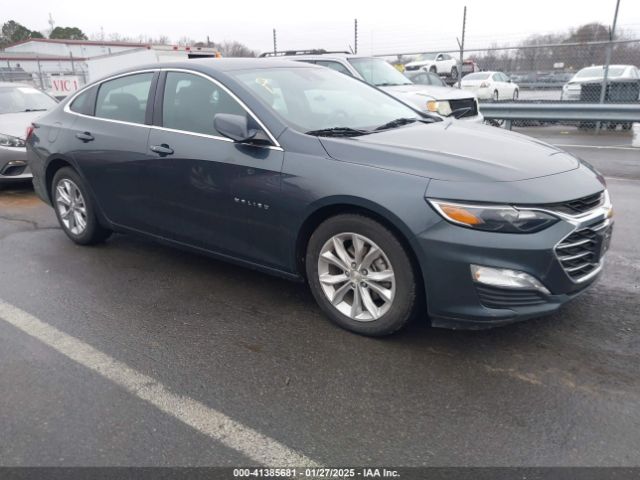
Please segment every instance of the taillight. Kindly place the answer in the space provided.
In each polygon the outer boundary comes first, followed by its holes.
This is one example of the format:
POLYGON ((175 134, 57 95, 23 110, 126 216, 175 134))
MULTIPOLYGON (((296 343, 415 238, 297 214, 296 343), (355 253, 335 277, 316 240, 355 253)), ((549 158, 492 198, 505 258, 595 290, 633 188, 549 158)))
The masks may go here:
POLYGON ((27 141, 30 137, 32 134, 34 130, 34 125, 32 124, 27 127, 25 135, 25 141, 27 141))

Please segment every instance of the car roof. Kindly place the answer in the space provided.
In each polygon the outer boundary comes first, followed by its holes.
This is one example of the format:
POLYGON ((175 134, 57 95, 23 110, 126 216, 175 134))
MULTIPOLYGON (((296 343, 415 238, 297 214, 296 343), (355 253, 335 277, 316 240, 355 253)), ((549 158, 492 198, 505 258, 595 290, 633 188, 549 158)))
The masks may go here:
POLYGON ((273 60, 265 58, 199 58, 186 60, 154 63, 127 68, 104 77, 107 78, 136 71, 166 69, 184 69, 198 71, 205 73, 226 72, 241 70, 268 68, 322 68, 309 64, 302 64, 288 60, 273 60))
POLYGON ((18 87, 25 87, 36 88, 31 85, 25 83, 11 82, 0 82, 0 87, 7 87, 11 86, 18 87))

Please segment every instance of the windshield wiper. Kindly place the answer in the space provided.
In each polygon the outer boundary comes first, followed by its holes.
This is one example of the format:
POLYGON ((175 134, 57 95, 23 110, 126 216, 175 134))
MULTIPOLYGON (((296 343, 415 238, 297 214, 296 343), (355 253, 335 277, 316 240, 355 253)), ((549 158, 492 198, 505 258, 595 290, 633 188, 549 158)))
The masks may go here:
POLYGON ((365 135, 371 133, 370 131, 351 128, 349 127, 332 127, 323 129, 307 131, 306 134, 316 136, 339 137, 352 137, 356 136, 365 135))
POLYGON ((22 111, 27 112, 34 112, 41 111, 45 111, 48 109, 41 108, 39 109, 26 109, 22 111))
POLYGON ((388 129, 394 128, 416 122, 423 121, 417 118, 398 118, 382 125, 374 129, 376 131, 388 129))
POLYGON ((411 85, 413 84, 409 82, 401 83, 394 83, 387 82, 383 83, 378 83, 374 85, 378 87, 391 86, 396 86, 411 85))
POLYGON ((452 111, 451 114, 454 118, 458 119, 468 112, 472 110, 472 108, 470 107, 464 107, 452 111))

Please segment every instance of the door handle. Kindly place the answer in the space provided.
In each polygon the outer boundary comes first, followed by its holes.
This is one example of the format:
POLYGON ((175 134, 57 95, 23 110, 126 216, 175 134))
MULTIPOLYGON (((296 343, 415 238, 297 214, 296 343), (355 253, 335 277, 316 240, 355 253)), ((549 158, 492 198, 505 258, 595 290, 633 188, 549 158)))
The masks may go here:
POLYGON ((77 138, 86 143, 94 140, 94 138, 91 134, 90 132, 80 132, 75 134, 76 138, 77 138))
POLYGON ((174 153, 174 150, 171 148, 166 144, 163 144, 159 145, 155 145, 150 147, 150 150, 162 156, 170 155, 174 153))

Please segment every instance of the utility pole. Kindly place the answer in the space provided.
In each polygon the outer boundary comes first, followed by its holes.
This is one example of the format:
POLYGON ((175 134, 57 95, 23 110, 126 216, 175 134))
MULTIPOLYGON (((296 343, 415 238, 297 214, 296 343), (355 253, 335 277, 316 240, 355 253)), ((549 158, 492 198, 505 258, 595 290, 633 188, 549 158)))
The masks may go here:
MULTIPOLYGON (((615 33, 617 22, 620 0, 616 0, 616 4, 613 22, 612 27, 609 34, 609 43, 607 48, 606 55, 605 64, 603 70, 603 81, 601 89, 599 102, 600 104, 604 103, 606 97, 606 93, 608 80, 609 68, 611 61, 612 51, 613 47, 613 43, 612 43, 615 38, 615 33)), ((598 122, 596 132, 600 132, 601 123, 602 122, 598 122)))
POLYGON ((277 39, 276 30, 274 27, 273 32, 273 52, 275 56, 277 53, 277 39))
POLYGON ((461 88, 462 68, 463 63, 464 59, 464 48, 466 28, 466 18, 467 8, 468 7, 464 6, 463 16, 462 35, 462 40, 457 39, 458 44, 460 49, 460 56, 458 70, 458 80, 457 84, 458 88, 461 88))
POLYGON ((358 20, 356 19, 354 19, 354 48, 355 52, 353 53, 357 54, 358 52, 358 20))

